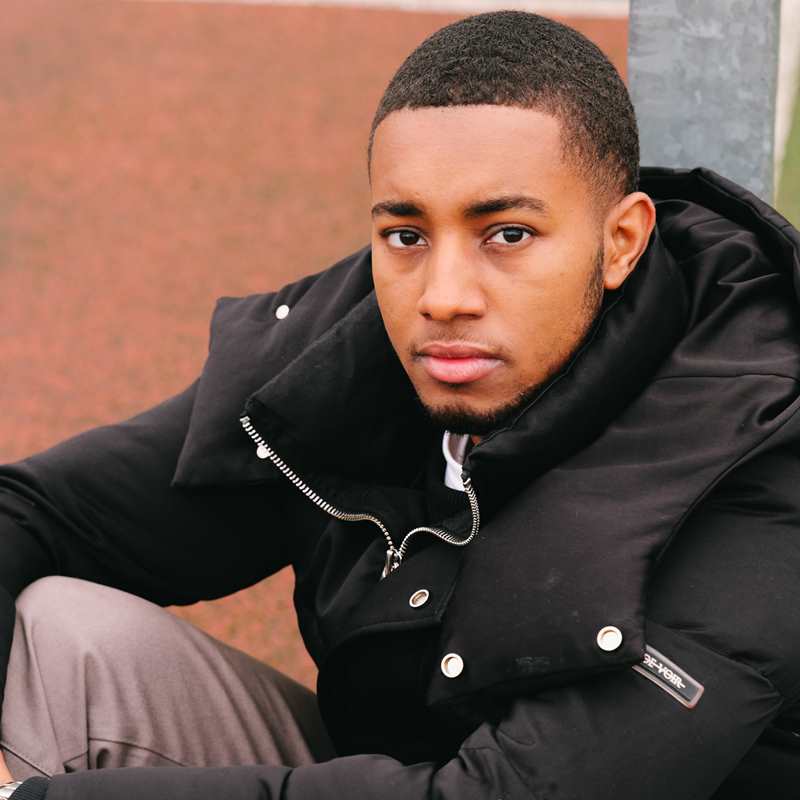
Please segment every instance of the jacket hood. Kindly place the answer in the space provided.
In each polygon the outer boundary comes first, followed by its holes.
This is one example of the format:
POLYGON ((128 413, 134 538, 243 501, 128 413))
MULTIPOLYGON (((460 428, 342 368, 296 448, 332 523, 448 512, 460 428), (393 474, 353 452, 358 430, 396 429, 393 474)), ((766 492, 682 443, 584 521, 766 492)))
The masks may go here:
MULTIPOLYGON (((430 682, 430 703, 454 701, 454 691, 469 693, 536 677, 579 673, 638 660, 644 648, 646 589, 653 565, 692 510, 730 470, 786 436, 800 403, 800 327, 798 317, 800 238, 786 220, 747 191, 705 169, 690 170, 643 169, 641 186, 657 203, 657 228, 639 265, 620 290, 608 294, 591 333, 567 365, 516 419, 475 446, 466 462, 486 519, 480 535, 464 551, 456 590, 442 608, 442 652, 481 652, 484 656, 458 688, 437 672, 430 682), (610 654, 597 649, 595 633, 609 623, 623 631, 623 645, 610 654)), ((363 250, 326 271, 268 295, 221 299, 213 316, 209 356, 200 381, 189 429, 173 480, 174 487, 286 481, 271 465, 258 459, 238 420, 245 413, 269 444, 316 491, 345 510, 366 511, 392 519, 398 491, 410 484, 440 433, 427 420, 385 334, 372 288, 369 250, 363 250), (274 311, 285 303, 292 311, 278 321, 274 311)), ((465 520, 449 520, 454 530, 465 520)))

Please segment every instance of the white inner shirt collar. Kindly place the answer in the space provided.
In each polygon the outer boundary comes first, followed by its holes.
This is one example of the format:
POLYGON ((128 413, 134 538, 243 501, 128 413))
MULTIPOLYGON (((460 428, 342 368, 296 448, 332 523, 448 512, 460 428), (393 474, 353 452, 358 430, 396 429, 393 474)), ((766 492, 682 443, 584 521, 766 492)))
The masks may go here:
POLYGON ((461 476, 463 464, 469 439, 469 434, 453 434, 448 431, 444 432, 442 446, 442 450, 446 463, 444 479, 445 485, 454 490, 465 491, 461 476))

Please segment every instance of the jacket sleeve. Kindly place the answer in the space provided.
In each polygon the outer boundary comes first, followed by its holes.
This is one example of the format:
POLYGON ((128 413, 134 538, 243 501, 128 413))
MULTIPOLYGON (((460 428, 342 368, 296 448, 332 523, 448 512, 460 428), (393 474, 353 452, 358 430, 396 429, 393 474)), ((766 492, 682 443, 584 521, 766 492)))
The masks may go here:
MULTIPOLYGON (((649 605, 648 642, 705 687, 697 706, 690 709, 631 667, 529 696, 517 696, 499 722, 482 724, 464 741, 456 757, 444 764, 422 763, 408 766, 381 755, 359 755, 293 769, 265 766, 193 769, 177 768, 129 769, 76 773, 52 778, 46 800, 131 800, 142 797, 168 800, 278 800, 339 800, 351 797, 379 800, 491 800, 521 798, 540 800, 700 800, 712 797, 773 718, 800 694, 800 526, 796 488, 800 483, 800 458, 786 449, 758 459, 726 481, 694 513, 659 564, 649 605)), ((758 793, 773 798, 793 795, 758 793)))
POLYGON ((56 574, 82 578, 120 588, 162 605, 181 604, 224 595, 255 582, 285 565, 288 559, 278 531, 282 514, 281 495, 264 487, 183 489, 169 486, 187 429, 197 383, 179 394, 127 421, 90 430, 20 462, 0 467, 0 677, 4 682, 13 629, 14 611, 13 598, 28 584, 43 576, 56 574))

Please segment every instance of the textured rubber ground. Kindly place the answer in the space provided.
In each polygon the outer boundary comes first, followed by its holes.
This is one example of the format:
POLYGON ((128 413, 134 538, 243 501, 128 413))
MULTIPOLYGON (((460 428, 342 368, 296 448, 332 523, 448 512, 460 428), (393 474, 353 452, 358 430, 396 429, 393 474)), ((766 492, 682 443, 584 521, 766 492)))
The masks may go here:
MULTIPOLYGON (((384 86, 405 55, 428 34, 455 16, 371 10, 233 5, 136 3, 108 0, 3 0, 0 48, 0 462, 18 459, 89 427, 125 418, 188 386, 201 369, 207 347, 208 322, 215 298, 267 290, 327 265, 368 240, 368 197, 364 153, 370 118, 384 86)), ((298 640, 290 599, 292 577, 286 571, 236 596, 178 612, 224 639, 312 685, 315 671, 298 640)), ((570 20, 600 44, 623 69, 628 32, 624 20, 570 20)))

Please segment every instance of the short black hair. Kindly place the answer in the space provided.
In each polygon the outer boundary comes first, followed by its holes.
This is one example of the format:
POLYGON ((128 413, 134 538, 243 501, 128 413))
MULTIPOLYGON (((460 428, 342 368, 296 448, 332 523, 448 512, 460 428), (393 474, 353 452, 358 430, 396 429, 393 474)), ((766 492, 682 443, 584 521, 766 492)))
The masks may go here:
POLYGON ((498 11, 468 17, 440 29, 423 41, 405 60, 388 85, 376 111, 369 138, 368 159, 371 155, 376 127, 392 112, 407 108, 441 107, 483 104, 511 106, 536 109, 557 117, 561 123, 563 152, 601 193, 621 196, 637 189, 639 172, 639 141, 635 113, 626 88, 615 67, 596 45, 578 31, 543 16, 521 11, 498 11))

